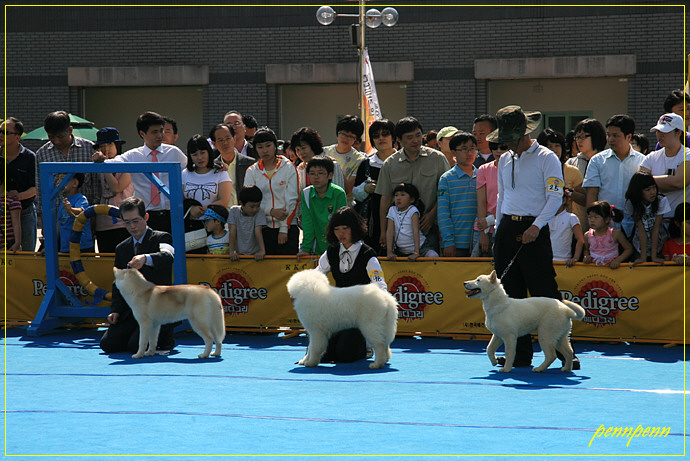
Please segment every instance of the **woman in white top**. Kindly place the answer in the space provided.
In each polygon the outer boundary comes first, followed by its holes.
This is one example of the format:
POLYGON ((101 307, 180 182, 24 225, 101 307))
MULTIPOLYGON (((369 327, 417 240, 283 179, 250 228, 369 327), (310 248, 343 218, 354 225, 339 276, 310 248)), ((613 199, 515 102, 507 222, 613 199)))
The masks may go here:
MULTIPOLYGON (((228 208, 232 192, 232 182, 227 171, 222 170, 214 165, 213 150, 205 137, 195 134, 187 143, 187 168, 181 172, 185 212, 184 224, 186 233, 199 230, 204 228, 203 222, 196 220, 204 214, 209 205, 217 205, 228 208)), ((205 247, 190 249, 186 253, 193 253, 206 254, 205 247)))
POLYGON ((227 172, 214 168, 214 159, 212 155, 213 150, 205 137, 195 134, 187 143, 187 155, 188 159, 187 168, 182 171, 183 198, 196 200, 200 205, 195 206, 189 211, 192 218, 199 218, 205 211, 207 206, 213 204, 228 207, 232 190, 232 184, 227 172))
POLYGON ((277 154, 277 138, 274 132, 268 128, 261 128, 254 134, 254 145, 259 157, 259 161, 249 167, 245 175, 244 186, 258 186, 262 192, 262 199, 261 206, 266 216, 267 225, 263 230, 263 236, 267 255, 296 255, 298 251, 299 239, 299 230, 294 221, 298 203, 299 193, 299 187, 296 167, 285 157, 277 154))

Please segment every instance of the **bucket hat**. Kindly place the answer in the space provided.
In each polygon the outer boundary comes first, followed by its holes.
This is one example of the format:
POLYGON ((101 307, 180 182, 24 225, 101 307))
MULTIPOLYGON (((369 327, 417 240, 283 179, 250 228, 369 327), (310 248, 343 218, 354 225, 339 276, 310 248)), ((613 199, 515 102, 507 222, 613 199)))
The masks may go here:
POLYGON ((119 131, 113 127, 105 127, 98 130, 97 135, 97 139, 93 145, 97 146, 110 143, 117 142, 124 144, 126 142, 120 138, 119 131))
POLYGON ((486 137, 489 142, 503 143, 516 141, 526 134, 530 134, 538 128, 541 120, 541 113, 536 111, 530 112, 524 112, 520 106, 510 105, 499 110, 496 115, 497 125, 499 127, 486 137))

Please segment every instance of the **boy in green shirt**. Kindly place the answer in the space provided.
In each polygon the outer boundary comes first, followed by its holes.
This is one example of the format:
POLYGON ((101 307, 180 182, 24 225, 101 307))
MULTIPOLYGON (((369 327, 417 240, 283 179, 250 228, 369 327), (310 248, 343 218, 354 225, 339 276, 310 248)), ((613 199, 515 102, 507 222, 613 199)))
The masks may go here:
POLYGON ((303 239, 300 252, 296 255, 299 257, 314 254, 321 254, 329 247, 325 237, 326 228, 333 213, 342 207, 347 206, 347 201, 344 189, 332 183, 334 168, 333 162, 327 158, 314 157, 307 165, 306 169, 311 185, 302 191, 301 204, 303 239))

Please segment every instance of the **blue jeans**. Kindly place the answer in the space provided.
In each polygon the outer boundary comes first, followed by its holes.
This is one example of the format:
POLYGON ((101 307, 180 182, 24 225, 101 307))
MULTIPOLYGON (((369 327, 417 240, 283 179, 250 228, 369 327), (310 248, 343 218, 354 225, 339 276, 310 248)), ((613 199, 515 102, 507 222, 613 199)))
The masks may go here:
POLYGON ((35 203, 30 204, 32 205, 22 210, 21 215, 21 250, 33 252, 36 251, 37 231, 37 216, 35 203))

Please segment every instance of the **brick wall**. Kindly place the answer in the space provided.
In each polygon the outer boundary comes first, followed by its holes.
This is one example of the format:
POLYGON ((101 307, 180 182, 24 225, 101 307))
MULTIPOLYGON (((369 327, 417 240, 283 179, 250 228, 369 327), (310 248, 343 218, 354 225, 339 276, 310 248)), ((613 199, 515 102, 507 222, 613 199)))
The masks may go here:
MULTIPOLYGON (((341 18, 329 27, 319 26, 314 17, 317 7, 152 7, 7 7, 7 111, 23 120, 28 131, 40 125, 46 113, 63 108, 81 116, 80 90, 66 86, 68 66, 209 65, 211 81, 203 96, 203 123, 206 130, 231 109, 253 114, 261 124, 278 125, 279 107, 278 87, 264 84, 264 68, 267 63, 313 63, 356 62, 357 54, 349 39, 350 18, 341 18)), ((407 85, 408 114, 418 117, 426 130, 449 124, 470 129, 473 118, 487 110, 486 82, 473 79, 474 59, 548 56, 636 54, 638 74, 628 77, 628 111, 643 132, 653 125, 661 112, 664 97, 671 89, 682 87, 685 62, 682 39, 683 21, 682 8, 661 6, 572 8, 568 7, 416 7, 400 5, 400 22, 392 28, 367 29, 367 41, 372 61, 414 61, 415 79, 407 85), (669 31, 665 38, 658 31, 669 31)), ((356 12, 353 6, 334 6, 336 11, 356 12)))

